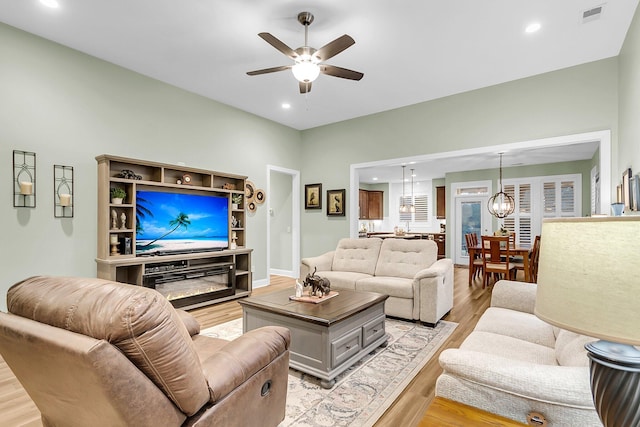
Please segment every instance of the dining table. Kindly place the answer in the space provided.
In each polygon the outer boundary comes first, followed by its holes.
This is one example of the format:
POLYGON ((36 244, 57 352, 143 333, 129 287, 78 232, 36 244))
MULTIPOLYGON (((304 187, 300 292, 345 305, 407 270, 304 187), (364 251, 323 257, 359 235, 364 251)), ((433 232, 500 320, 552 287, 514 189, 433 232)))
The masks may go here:
MULTIPOLYGON (((527 246, 516 245, 515 247, 509 247, 509 255, 512 257, 516 256, 520 256, 523 258, 524 272, 524 282, 531 282, 531 274, 529 262, 529 255, 531 248, 527 246)), ((473 246, 467 248, 469 256, 469 268, 472 269, 473 267, 473 261, 477 255, 481 255, 482 248, 480 244, 479 245, 473 246)), ((502 254, 506 254, 506 248, 500 251, 502 254)))

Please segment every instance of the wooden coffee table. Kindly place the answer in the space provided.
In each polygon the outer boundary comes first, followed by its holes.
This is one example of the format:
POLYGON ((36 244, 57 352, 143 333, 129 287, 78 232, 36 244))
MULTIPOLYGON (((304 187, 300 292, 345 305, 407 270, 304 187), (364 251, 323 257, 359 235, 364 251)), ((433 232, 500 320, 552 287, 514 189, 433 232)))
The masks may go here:
POLYGON ((290 367, 320 378, 322 388, 332 388, 335 383, 335 377, 344 371, 379 346, 386 346, 388 339, 385 332, 385 322, 384 303, 389 296, 370 292, 361 292, 339 289, 339 295, 316 304, 289 300, 289 296, 294 294, 293 288, 259 296, 252 296, 239 301, 243 309, 243 332, 270 325, 283 326, 291 330, 290 359, 290 367))

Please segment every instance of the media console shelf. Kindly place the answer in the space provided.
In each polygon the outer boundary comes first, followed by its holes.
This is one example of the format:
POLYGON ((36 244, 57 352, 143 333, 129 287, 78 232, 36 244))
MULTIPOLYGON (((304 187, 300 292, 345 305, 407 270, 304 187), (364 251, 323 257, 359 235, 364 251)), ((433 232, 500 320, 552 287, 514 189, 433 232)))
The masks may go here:
POLYGON ((251 249, 246 248, 246 229, 244 196, 239 207, 232 208, 231 198, 233 194, 244 194, 246 176, 223 173, 200 169, 107 155, 96 156, 98 167, 98 200, 97 277, 135 285, 155 287, 154 283, 176 283, 176 288, 181 288, 184 295, 176 297, 176 292, 164 292, 175 307, 191 308, 248 295, 252 292, 251 249), (136 193, 140 191, 161 191, 184 194, 221 196, 227 199, 229 248, 235 235, 236 248, 214 251, 144 256, 136 256, 136 234, 141 207, 136 205, 136 193), (111 200, 111 192, 113 188, 123 189, 126 195, 123 201, 117 203, 111 200), (233 274, 224 279, 219 272, 221 265, 227 265, 233 274), (213 290, 223 280, 228 280, 228 289, 213 290), (193 296, 194 292, 203 292, 203 296, 193 296), (232 216, 237 221, 232 224, 232 216))

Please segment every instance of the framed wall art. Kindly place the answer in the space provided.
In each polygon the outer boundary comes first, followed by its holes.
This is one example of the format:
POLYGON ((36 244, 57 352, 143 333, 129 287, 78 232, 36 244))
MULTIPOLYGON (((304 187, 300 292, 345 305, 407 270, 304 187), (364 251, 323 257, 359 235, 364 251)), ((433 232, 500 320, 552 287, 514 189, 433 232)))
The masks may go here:
POLYGON ((318 183, 319 184, 309 184, 305 185, 305 209, 322 209, 322 184, 318 183))
POLYGON ((632 172, 630 167, 623 172, 622 179, 622 201, 624 204, 625 211, 630 211, 632 206, 632 201, 631 184, 632 172))
POLYGON ((345 216, 345 201, 346 189, 342 189, 338 190, 327 190, 327 205, 326 210, 328 216, 345 216))

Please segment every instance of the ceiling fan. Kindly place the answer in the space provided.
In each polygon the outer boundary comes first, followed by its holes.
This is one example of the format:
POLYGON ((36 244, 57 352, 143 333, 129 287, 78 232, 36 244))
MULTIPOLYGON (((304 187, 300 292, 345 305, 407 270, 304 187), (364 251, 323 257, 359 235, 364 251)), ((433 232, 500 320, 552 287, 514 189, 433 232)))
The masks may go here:
POLYGON ((291 69, 295 77, 299 82, 300 93, 304 94, 310 92, 312 83, 320 73, 336 77, 354 80, 360 80, 364 74, 359 72, 323 63, 324 62, 356 43, 352 38, 346 34, 334 40, 318 49, 308 46, 308 27, 314 21, 314 16, 309 12, 300 12, 297 17, 298 21, 305 27, 305 45, 294 50, 274 36, 265 32, 257 34, 265 41, 296 62, 291 65, 281 66, 246 72, 251 76, 281 71, 291 69))

